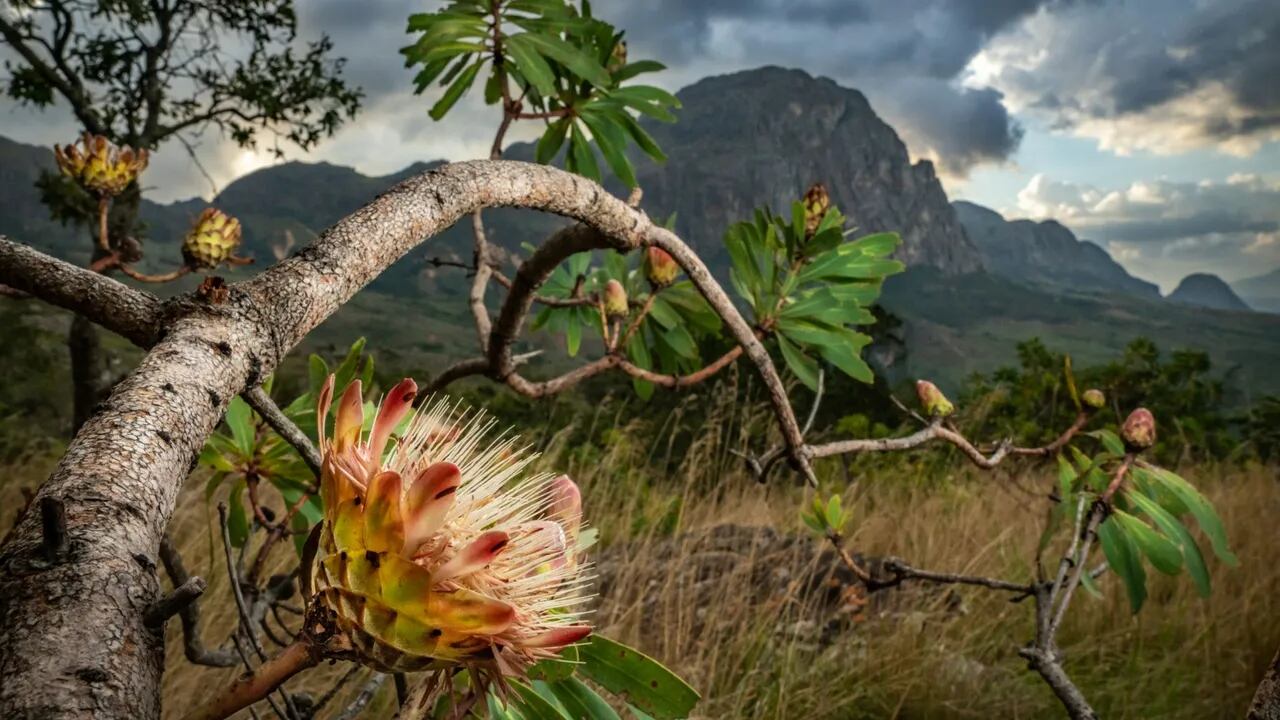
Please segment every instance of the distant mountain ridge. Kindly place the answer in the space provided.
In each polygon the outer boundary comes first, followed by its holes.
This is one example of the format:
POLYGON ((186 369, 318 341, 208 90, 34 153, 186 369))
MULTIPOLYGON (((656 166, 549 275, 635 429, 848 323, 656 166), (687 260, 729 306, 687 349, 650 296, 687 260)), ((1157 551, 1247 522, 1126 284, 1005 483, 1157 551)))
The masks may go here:
MULTIPOLYGON (((1152 285, 1132 277, 1095 245, 1081 241, 1058 223, 1010 222, 984 207, 949 202, 929 162, 912 162, 895 132, 876 116, 861 93, 799 71, 764 68, 700 81, 676 94, 685 103, 676 125, 645 124, 671 158, 665 166, 637 163, 646 212, 659 220, 676 211, 677 229, 707 260, 714 274, 728 282, 721 237, 729 223, 747 218, 758 204, 784 212, 812 181, 824 181, 836 202, 861 232, 900 231, 909 271, 886 284, 884 305, 906 322, 907 364, 892 371, 956 383, 967 374, 1015 361, 1014 344, 1035 335, 1087 362, 1113 357, 1133 338, 1147 333, 1163 347, 1200 347, 1211 352, 1219 368, 1243 367, 1243 376, 1280 391, 1280 377, 1269 369, 1280 363, 1280 317, 1186 307, 1164 302, 1152 285)), ((470 225, 463 222, 411 251, 307 342, 339 344, 376 331, 384 348, 431 369, 473 350, 474 334, 464 301, 465 271, 431 264, 432 257, 471 261, 470 225), (413 322, 386 323, 388 317, 413 317, 413 322)), ((416 163, 397 173, 375 177, 328 163, 291 162, 260 169, 229 184, 212 203, 240 219, 245 228, 244 252, 258 258, 257 266, 219 271, 233 279, 243 278, 310 242, 320 232, 397 183, 441 163, 416 163)), ((0 138, 0 232, 78 263, 88 259, 87 231, 50 222, 33 184, 41 169, 54 170, 51 151, 0 138)), ((179 260, 179 239, 206 202, 197 199, 168 204, 142 203, 147 238, 144 271, 172 269, 179 260)), ((538 243, 565 220, 529 211, 498 209, 484 213, 490 239, 513 254, 523 254, 522 241, 538 243)), ((192 288, 200 279, 194 275, 174 285, 147 289, 165 294, 192 288)), ((509 146, 507 157, 531 159, 531 144, 509 146)))
POLYGON ((1007 220, 994 210, 966 201, 954 201, 952 205, 969 238, 978 251, 988 271, 1020 282, 1038 284, 1063 289, 1119 293, 1154 299, 1161 297, 1158 286, 1132 276, 1102 248, 1088 241, 1081 241, 1067 228, 1056 221, 1007 220))
POLYGON ((1227 283, 1217 276, 1209 273, 1194 273, 1185 277, 1167 297, 1170 302, 1179 304, 1219 310, 1247 311, 1251 309, 1232 289, 1227 283))
POLYGON ((1268 273, 1240 280, 1231 283, 1232 289, 1247 303, 1256 310, 1260 311, 1280 314, 1280 267, 1268 273))

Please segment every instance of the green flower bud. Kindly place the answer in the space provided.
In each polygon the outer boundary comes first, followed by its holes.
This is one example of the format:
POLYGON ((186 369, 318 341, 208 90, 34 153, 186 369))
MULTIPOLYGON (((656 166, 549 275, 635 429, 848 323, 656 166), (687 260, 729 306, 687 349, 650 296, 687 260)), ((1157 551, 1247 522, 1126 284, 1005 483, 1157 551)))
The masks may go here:
POLYGON ((646 249, 645 262, 645 269, 647 278, 654 287, 665 287, 671 284, 679 274, 680 268, 672 256, 660 248, 652 246, 646 249))
POLYGON ((629 311, 628 300, 626 292, 622 285, 615 279, 610 279, 606 284, 604 290, 604 307, 606 315, 611 318, 618 318, 625 317, 629 311))
POLYGON ((1081 396, 1082 405, 1091 410, 1097 410, 1102 409, 1105 405, 1106 399, 1104 394, 1101 390, 1095 389, 1087 389, 1081 396))
POLYGON ((917 380, 916 388, 919 401, 926 414, 932 417, 947 417, 953 414, 955 410, 954 406, 934 384, 925 380, 917 380))

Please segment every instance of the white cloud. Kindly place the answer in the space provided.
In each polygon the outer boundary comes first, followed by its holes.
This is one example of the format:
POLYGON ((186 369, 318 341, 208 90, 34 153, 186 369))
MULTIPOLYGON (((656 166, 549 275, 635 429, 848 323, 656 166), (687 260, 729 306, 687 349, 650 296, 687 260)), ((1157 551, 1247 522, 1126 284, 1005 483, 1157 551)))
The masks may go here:
POLYGON ((1256 175, 1234 175, 1224 181, 1176 182, 1160 179, 1134 182, 1124 187, 1106 188, 1054 180, 1040 173, 1017 193, 1017 207, 1006 214, 1037 219, 1057 219, 1083 238, 1095 239, 1134 274, 1160 283, 1166 290, 1189 272, 1214 271, 1229 279, 1256 275, 1280 264, 1280 180, 1256 175))

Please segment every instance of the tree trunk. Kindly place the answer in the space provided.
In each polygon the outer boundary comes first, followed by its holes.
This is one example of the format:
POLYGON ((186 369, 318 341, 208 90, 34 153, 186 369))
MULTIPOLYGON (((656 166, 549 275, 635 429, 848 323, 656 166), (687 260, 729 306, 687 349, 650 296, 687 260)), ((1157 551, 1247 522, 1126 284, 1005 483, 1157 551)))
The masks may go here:
MULTIPOLYGON (((39 512, 27 512, 0 550, 0 718, 18 720, 56 718, 125 718, 151 720, 159 717, 164 637, 144 625, 147 608, 161 596, 156 567, 159 546, 184 480, 233 395, 256 388, 292 347, 380 273, 414 247, 480 208, 509 206, 542 210, 586 222, 624 253, 665 233, 644 215, 590 181, 550 167, 507 161, 454 163, 403 182, 330 228, 313 244, 248 281, 232 285, 225 299, 207 302, 193 295, 165 301, 0 238, 0 282, 78 312, 152 350, 78 432, 32 506, 65 508, 65 531, 50 533, 39 512)), ((748 327, 732 305, 725 306, 738 326, 748 327)), ((760 372, 778 376, 765 354, 760 372)))
POLYGON ((73 415, 72 434, 77 433, 92 413, 100 398, 101 389, 100 384, 103 366, 97 328, 91 322, 77 314, 72 320, 68 337, 73 400, 73 415))
POLYGON ((1278 651, 1257 689, 1247 715, 1247 720, 1280 720, 1280 651, 1278 651))

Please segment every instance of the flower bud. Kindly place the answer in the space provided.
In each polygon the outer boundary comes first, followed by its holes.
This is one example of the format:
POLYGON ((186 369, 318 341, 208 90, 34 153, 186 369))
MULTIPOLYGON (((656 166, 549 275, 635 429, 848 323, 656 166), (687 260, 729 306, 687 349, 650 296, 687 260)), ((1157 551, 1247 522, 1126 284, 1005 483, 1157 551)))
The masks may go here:
POLYGON ((604 288, 604 307, 606 315, 611 318, 618 318, 625 317, 629 311, 627 294, 621 283, 614 279, 609 279, 604 288))
POLYGON ((660 248, 652 246, 646 249, 645 262, 646 277, 652 285, 659 288, 668 286, 673 282, 680 272, 679 266, 670 254, 660 248))
POLYGON ((205 209, 184 238, 182 246, 182 254, 187 264, 194 268, 213 268, 232 257, 241 242, 242 229, 238 220, 215 208, 210 207, 205 209))
POLYGON ((920 404, 927 414, 932 417, 948 417, 954 413, 955 407, 934 384, 925 380, 918 380, 916 386, 917 393, 920 404))
POLYGON ((1151 412, 1145 408, 1137 408, 1127 418, 1121 428, 1120 435, 1128 450, 1132 452, 1138 452, 1148 449, 1156 443, 1156 422, 1151 412))
POLYGON ((1095 388, 1086 390, 1081 396, 1081 401, 1085 408, 1092 410, 1098 410, 1104 408, 1106 399, 1103 392, 1095 388))
POLYGON ((621 40, 614 46, 607 64, 607 70, 611 73, 615 73, 621 69, 627 64, 628 48, 625 40, 621 40))
POLYGON ((148 164, 149 155, 146 150, 135 150, 129 147, 117 147, 104 136, 96 136, 86 133, 79 141, 79 147, 74 143, 66 147, 55 145, 54 149, 55 159, 62 173, 76 181, 89 191, 101 197, 116 196, 131 183, 135 181, 148 164))
POLYGON ((823 218, 830 207, 830 197, 823 183, 815 183, 805 192, 802 202, 805 213, 805 239, 811 239, 815 234, 823 218))

